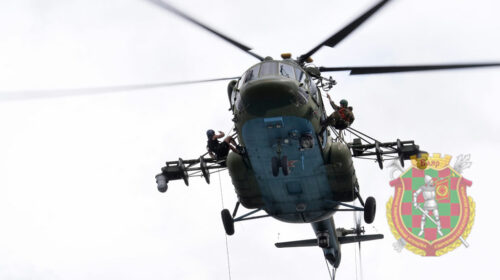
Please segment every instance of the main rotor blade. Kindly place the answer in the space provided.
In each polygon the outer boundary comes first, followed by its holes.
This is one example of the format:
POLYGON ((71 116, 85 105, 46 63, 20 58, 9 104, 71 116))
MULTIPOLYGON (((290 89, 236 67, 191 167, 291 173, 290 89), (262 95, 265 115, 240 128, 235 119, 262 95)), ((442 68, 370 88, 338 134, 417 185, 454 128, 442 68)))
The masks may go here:
POLYGON ((457 69, 470 68, 485 67, 489 67, 500 66, 500 63, 479 63, 475 64, 453 64, 431 65, 418 65, 396 66, 379 66, 357 67, 319 67, 320 72, 343 71, 350 71, 350 75, 380 74, 387 73, 409 72, 416 71, 432 71, 436 70, 457 69))
POLYGON ((146 0, 179 16, 192 23, 202 28, 219 37, 235 46, 263 62, 264 58, 252 52, 250 47, 244 45, 236 41, 208 26, 202 23, 181 11, 169 4, 161 0, 146 0))
POLYGON ((26 90, 4 91, 0 91, 0 101, 41 98, 47 98, 71 96, 88 95, 108 93, 113 92, 130 91, 148 89, 159 88, 173 86, 193 84, 210 82, 228 80, 239 79, 239 77, 230 77, 226 78, 222 78, 198 80, 174 82, 130 85, 118 86, 96 87, 64 89, 44 90, 26 90))
POLYGON ((360 16, 346 26, 342 29, 308 52, 300 56, 298 60, 301 62, 305 61, 305 60, 317 51, 323 46, 333 47, 343 40, 345 38, 355 30, 382 7, 391 0, 382 0, 377 4, 360 16))

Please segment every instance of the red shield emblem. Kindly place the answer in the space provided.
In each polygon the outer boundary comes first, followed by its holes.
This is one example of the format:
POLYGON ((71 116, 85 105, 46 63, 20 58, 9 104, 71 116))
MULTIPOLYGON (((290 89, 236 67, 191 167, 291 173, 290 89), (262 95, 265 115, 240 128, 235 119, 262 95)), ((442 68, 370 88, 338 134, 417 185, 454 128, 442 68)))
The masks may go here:
POLYGON ((418 164, 416 160, 412 162, 412 167, 402 172, 400 176, 390 181, 390 186, 394 188, 394 196, 387 202, 387 219, 392 232, 396 239, 395 248, 399 250, 405 248, 419 255, 426 256, 440 256, 462 245, 468 246, 466 239, 473 225, 475 204, 471 197, 467 196, 467 187, 471 186, 472 182, 466 179, 449 165, 452 156, 440 157, 440 154, 434 154, 433 157, 427 159, 426 168, 422 169, 417 168, 418 164))

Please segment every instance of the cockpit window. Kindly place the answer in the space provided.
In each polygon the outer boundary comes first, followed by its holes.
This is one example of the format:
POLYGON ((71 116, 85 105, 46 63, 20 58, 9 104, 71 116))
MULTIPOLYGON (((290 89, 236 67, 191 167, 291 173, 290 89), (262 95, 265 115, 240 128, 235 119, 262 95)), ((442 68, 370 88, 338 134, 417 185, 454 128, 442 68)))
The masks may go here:
POLYGON ((241 100, 241 95, 239 91, 236 91, 236 95, 234 101, 235 104, 238 111, 241 111, 243 107, 243 104, 241 100))
POLYGON ((245 76, 243 80, 243 83, 246 83, 252 80, 253 80, 257 79, 260 66, 261 65, 256 65, 246 72, 245 76))
POLYGON ((261 66, 260 77, 263 77, 276 75, 277 65, 277 63, 273 62, 265 62, 267 63, 262 63, 261 66))
POLYGON ((319 104, 319 99, 317 86, 316 85, 312 78, 310 78, 309 81, 309 86, 311 95, 318 104, 319 104))
POLYGON ((237 96, 239 95, 239 91, 236 87, 234 88, 233 89, 233 90, 231 94, 231 98, 230 100, 231 106, 235 104, 236 102, 237 96))
POLYGON ((285 63, 273 62, 269 61, 256 65, 243 74, 238 83, 237 88, 239 89, 247 83, 254 80, 261 78, 271 77, 275 77, 279 76, 291 79, 294 79, 303 84, 306 89, 309 86, 307 76, 305 72, 299 67, 293 66, 289 64, 285 63))
POLYGON ((304 82, 306 78, 305 72, 298 68, 295 68, 296 79, 301 83, 305 83, 304 82))
POLYGON ((291 65, 285 64, 280 63, 279 66, 279 72, 281 76, 292 79, 295 79, 294 70, 294 69, 291 65))

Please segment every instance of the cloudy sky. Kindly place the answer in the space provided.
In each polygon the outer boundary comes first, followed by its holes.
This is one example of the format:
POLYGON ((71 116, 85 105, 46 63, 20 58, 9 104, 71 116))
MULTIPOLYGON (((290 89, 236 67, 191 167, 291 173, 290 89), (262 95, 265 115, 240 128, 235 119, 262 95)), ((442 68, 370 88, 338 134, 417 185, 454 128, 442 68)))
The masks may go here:
MULTIPOLYGON (((53 89, 96 87, 239 76, 257 60, 210 34, 142 0, 3 0, 0 6, 0 279, 228 279, 225 236, 220 218, 220 209, 233 207, 236 197, 227 173, 221 173, 222 202, 218 175, 207 186, 202 179, 192 179, 190 187, 174 181, 165 195, 157 192, 153 179, 166 160, 195 157, 204 152, 206 128, 228 131, 231 127, 225 82, 136 91, 52 98, 16 98, 28 90, 50 90, 39 95, 48 97, 53 89)), ((357 119, 354 127, 382 140, 413 139, 426 151, 452 155, 471 153, 473 165, 463 174, 474 183, 468 191, 477 204, 475 225, 468 239, 470 248, 461 247, 439 258, 423 258, 408 251, 398 253, 391 248, 394 241, 385 217, 385 204, 393 194, 388 171, 380 171, 374 162, 355 161, 363 195, 376 197, 378 204, 377 221, 366 230, 385 234, 385 240, 363 244, 364 279, 467 279, 476 276, 498 278, 497 261, 494 256, 498 249, 496 213, 499 195, 496 165, 500 140, 498 105, 500 100, 499 69, 484 69, 386 75, 352 76, 341 72, 332 74, 339 84, 330 92, 335 99, 347 98, 354 107, 357 119)), ((399 0, 391 3, 334 49, 323 48, 313 57, 317 66, 338 66, 500 61, 500 4, 493 0, 399 0)), ((173 4, 226 34, 254 48, 256 53, 276 57, 283 51, 298 55, 309 50, 373 4, 374 0, 284 1, 177 1, 173 4)), ((284 224, 270 218, 237 224, 235 235, 228 238, 232 279, 329 279, 322 252, 318 248, 275 249, 274 242, 314 237, 309 225, 284 224)), ((345 244, 338 279, 354 279, 354 246, 345 244)), ((339 213, 335 217, 337 226, 352 227, 352 215, 339 213)))

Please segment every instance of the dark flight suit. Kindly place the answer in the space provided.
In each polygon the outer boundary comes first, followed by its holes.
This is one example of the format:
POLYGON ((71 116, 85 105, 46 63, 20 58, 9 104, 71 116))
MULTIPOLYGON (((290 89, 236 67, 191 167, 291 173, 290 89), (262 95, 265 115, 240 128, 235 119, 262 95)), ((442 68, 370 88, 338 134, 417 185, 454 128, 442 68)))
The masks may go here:
POLYGON ((220 142, 216 139, 211 139, 207 141, 207 148, 208 150, 216 155, 217 159, 223 159, 227 157, 230 148, 228 143, 226 142, 220 142))

